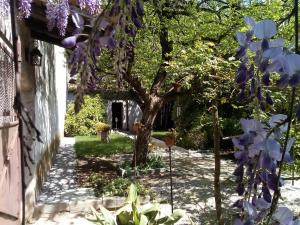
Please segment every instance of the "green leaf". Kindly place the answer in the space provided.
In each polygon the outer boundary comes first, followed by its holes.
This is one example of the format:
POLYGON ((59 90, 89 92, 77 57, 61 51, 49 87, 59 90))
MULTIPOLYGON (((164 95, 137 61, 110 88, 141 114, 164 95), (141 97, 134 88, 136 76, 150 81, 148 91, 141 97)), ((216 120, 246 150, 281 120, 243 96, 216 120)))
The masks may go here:
POLYGON ((153 223, 155 220, 157 215, 160 211, 160 206, 157 202, 156 204, 154 204, 147 208, 142 211, 141 214, 145 215, 145 217, 146 215, 150 223, 153 223))
POLYGON ((175 210, 174 213, 168 216, 158 219, 156 223, 157 224, 172 225, 179 221, 185 214, 184 211, 180 210, 175 210))
POLYGON ((138 209, 135 203, 133 201, 132 206, 132 210, 134 222, 135 225, 139 225, 140 223, 140 217, 138 209))
POLYGON ((115 221, 115 217, 112 214, 112 213, 105 208, 101 206, 100 205, 100 210, 102 214, 103 218, 104 221, 110 225, 117 225, 115 221))
POLYGON ((93 214, 96 218, 96 221, 101 224, 104 225, 106 224, 102 222, 104 221, 103 220, 100 214, 92 207, 91 206, 91 210, 93 214))
POLYGON ((122 211, 122 212, 118 214, 116 218, 117 222, 118 225, 133 225, 133 217, 132 212, 124 211, 122 211))
POLYGON ((137 198, 137 189, 135 185, 133 184, 131 184, 129 190, 128 197, 128 201, 131 202, 135 202, 137 198))
POLYGON ((139 225, 147 225, 148 223, 148 219, 145 215, 141 215, 140 221, 139 225))

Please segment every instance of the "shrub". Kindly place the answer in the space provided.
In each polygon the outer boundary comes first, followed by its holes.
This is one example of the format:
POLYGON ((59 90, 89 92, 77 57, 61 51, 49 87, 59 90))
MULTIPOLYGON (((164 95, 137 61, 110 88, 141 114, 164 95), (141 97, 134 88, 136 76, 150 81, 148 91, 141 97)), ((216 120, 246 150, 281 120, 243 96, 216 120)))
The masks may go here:
POLYGON ((105 117, 105 106, 102 99, 97 95, 92 97, 90 96, 84 96, 84 103, 79 113, 75 115, 74 108, 74 102, 72 102, 68 105, 66 114, 65 119, 65 136, 77 136, 75 135, 85 136, 96 135, 95 124, 100 121, 103 121, 105 117))
POLYGON ((102 132, 109 131, 111 128, 112 127, 108 124, 100 122, 99 122, 95 125, 96 131, 97 132, 102 132))

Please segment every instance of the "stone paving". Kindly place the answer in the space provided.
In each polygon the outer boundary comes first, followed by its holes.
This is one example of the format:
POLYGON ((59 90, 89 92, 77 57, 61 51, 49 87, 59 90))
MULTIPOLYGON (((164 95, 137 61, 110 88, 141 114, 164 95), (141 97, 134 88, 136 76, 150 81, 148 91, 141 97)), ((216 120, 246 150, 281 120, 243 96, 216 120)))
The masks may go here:
POLYGON ((38 204, 48 204, 62 202, 66 202, 74 200, 80 200, 89 199, 94 197, 94 193, 93 189, 87 188, 78 188, 75 177, 76 177, 75 167, 76 165, 76 155, 73 146, 75 142, 75 138, 65 138, 62 144, 57 153, 53 164, 49 172, 46 180, 43 184, 40 197, 39 196, 38 204))
MULTIPOLYGON (((173 178, 174 204, 175 208, 184 209, 197 225, 215 224, 215 213, 214 208, 213 185, 214 159, 212 154, 207 152, 202 152, 190 151, 176 146, 172 151, 173 167, 173 178)), ((68 143, 63 145, 58 153, 54 164, 49 173, 49 177, 43 187, 43 192, 39 200, 39 204, 44 204, 76 200, 94 199, 93 190, 89 190, 79 189, 74 181, 76 159, 71 138, 68 143)), ((233 161, 229 160, 221 160, 221 181, 222 189, 224 214, 226 218, 226 224, 231 224, 232 216, 234 212, 230 206, 238 197, 234 192, 235 186, 232 174, 235 166, 233 161)), ((158 177, 146 177, 141 180, 145 185, 153 189, 157 195, 158 201, 169 202, 170 190, 170 185, 168 173, 158 177)), ((54 215, 52 219, 40 218, 34 225, 68 225, 75 224, 89 225, 92 223, 87 221, 82 214, 67 213, 54 215)), ((294 210, 295 214, 300 216, 300 181, 296 181, 293 187, 288 180, 287 185, 283 187, 282 192, 283 199, 286 205, 294 210)), ((152 141, 158 148, 151 154, 156 154, 161 155, 166 162, 168 162, 168 152, 165 151, 166 147, 163 142, 153 138, 152 141)), ((163 209, 164 213, 169 212, 171 208, 167 205, 163 205, 163 209)))

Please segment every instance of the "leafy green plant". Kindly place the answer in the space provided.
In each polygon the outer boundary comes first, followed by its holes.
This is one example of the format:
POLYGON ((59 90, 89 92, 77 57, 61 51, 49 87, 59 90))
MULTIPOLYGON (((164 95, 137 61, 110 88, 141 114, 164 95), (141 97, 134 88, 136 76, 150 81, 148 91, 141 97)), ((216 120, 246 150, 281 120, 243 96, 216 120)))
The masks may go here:
MULTIPOLYGON (((133 182, 128 178, 120 178, 120 177, 109 179, 108 177, 101 175, 97 173, 92 173, 86 182, 86 187, 90 187, 94 188, 95 192, 95 195, 98 197, 105 195, 106 196, 127 196, 127 187, 133 182)), ((140 195, 144 196, 149 195, 153 198, 153 193, 140 183, 136 182, 137 193, 140 195)))
POLYGON ((97 96, 84 96, 84 103, 81 109, 78 114, 75 114, 74 109, 74 103, 72 102, 68 105, 66 114, 65 119, 65 136, 77 136, 75 135, 85 136, 96 135, 95 124, 100 121, 104 121, 105 117, 105 106, 100 96, 96 95, 97 96))
POLYGON ((131 184, 129 189, 127 202, 126 205, 117 211, 115 216, 105 208, 100 206, 100 213, 93 208, 92 209, 93 214, 96 218, 97 222, 103 225, 157 225, 161 224, 170 225, 174 224, 178 221, 184 216, 184 212, 181 210, 176 210, 170 215, 163 217, 159 218, 159 214, 161 213, 160 205, 158 203, 150 205, 145 208, 140 206, 139 199, 137 188, 134 184, 131 184))
MULTIPOLYGON (((161 157, 162 156, 154 155, 150 155, 147 159, 146 164, 139 166, 137 166, 136 170, 137 168, 138 173, 145 170, 152 169, 156 169, 165 168, 166 166, 161 157)), ((132 162, 130 161, 125 161, 125 162, 121 164, 121 166, 119 167, 128 172, 128 171, 132 171, 132 162)))

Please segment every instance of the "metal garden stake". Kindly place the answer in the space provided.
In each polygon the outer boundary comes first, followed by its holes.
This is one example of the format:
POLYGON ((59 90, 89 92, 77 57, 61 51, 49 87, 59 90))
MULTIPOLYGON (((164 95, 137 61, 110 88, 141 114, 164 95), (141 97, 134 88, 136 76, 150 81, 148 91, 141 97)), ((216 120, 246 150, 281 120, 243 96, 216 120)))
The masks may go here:
POLYGON ((173 189, 172 172, 172 147, 175 143, 175 135, 172 133, 168 135, 165 138, 165 143, 168 147, 169 153, 169 170, 170 182, 171 202, 171 206, 172 214, 174 209, 173 200, 173 189))

